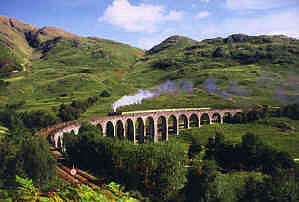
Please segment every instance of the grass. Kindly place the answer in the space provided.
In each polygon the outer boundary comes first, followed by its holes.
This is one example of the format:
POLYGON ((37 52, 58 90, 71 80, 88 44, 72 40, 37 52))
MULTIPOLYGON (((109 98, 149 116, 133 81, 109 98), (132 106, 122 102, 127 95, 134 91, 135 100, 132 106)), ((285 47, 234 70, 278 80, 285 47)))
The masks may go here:
MULTIPOLYGON (((50 49, 37 48, 33 49, 25 45, 23 40, 13 46, 24 48, 28 51, 23 51, 24 59, 29 65, 26 72, 21 72, 4 79, 10 84, 0 90, 0 106, 26 101, 19 111, 42 110, 54 111, 63 103, 67 104, 74 100, 83 99, 100 94, 104 89, 110 93, 111 97, 102 99, 84 113, 82 117, 100 116, 110 111, 111 104, 125 95, 132 95, 140 89, 153 90, 160 84, 168 80, 176 82, 186 79, 194 84, 193 94, 178 92, 171 94, 166 94, 143 101, 141 105, 124 106, 119 110, 141 110, 163 108, 200 107, 223 108, 247 107, 257 104, 277 105, 297 102, 299 98, 299 92, 295 86, 299 86, 299 79, 289 79, 298 75, 297 67, 299 63, 298 56, 289 53, 287 48, 282 48, 290 45, 297 50, 299 42, 288 40, 284 41, 277 37, 273 36, 266 37, 271 41, 266 43, 262 42, 261 37, 244 42, 235 42, 230 45, 220 41, 213 40, 198 42, 188 38, 177 36, 169 38, 146 53, 142 50, 109 40, 94 38, 72 37, 68 38, 68 34, 64 33, 58 42, 48 41, 50 49), (263 52, 288 61, 275 64, 271 61, 258 60, 250 64, 244 64, 229 54, 230 51, 237 55, 252 57, 256 53, 263 52), (215 79, 219 91, 215 93, 209 93, 204 89, 203 84, 209 78, 215 79), (223 48, 224 57, 212 57, 213 52, 219 47, 223 48), (156 66, 157 63, 165 64, 167 68, 156 66), (222 95, 224 91, 228 92, 226 98, 222 95), (275 51, 270 51, 271 46, 275 46, 275 51), (232 82, 236 83, 237 87, 231 87, 232 82), (240 45, 245 50, 238 50, 240 45), (241 96, 236 92, 242 91, 241 96), (283 91, 283 95, 278 93, 283 91)), ((19 32, 14 32, 15 38, 20 39, 19 32)), ((54 36, 49 36, 49 40, 58 34, 53 32, 54 36)))
POLYGON ((8 129, 5 127, 0 125, 0 137, 7 134, 8 133, 8 129))
MULTIPOLYGON (((284 131, 278 128, 272 126, 268 124, 260 123, 256 123, 240 124, 228 124, 226 123, 222 125, 205 125, 198 128, 190 129, 190 134, 184 135, 177 138, 185 144, 190 144, 192 136, 200 136, 200 142, 204 145, 208 143, 208 138, 213 137, 216 131, 221 133, 225 136, 225 140, 234 143, 240 143, 242 136, 249 132, 258 135, 263 142, 273 147, 278 150, 287 152, 295 159, 299 159, 299 131, 289 131, 291 130, 284 131)), ((287 121, 290 125, 295 126, 299 125, 299 121, 296 121, 285 118, 276 118, 271 121, 287 121)))

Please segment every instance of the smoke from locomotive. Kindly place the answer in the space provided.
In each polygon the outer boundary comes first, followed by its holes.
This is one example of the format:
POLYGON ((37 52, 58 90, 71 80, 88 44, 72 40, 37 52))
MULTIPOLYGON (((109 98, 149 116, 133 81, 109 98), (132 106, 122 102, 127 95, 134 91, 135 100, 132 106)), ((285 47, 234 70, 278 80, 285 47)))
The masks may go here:
POLYGON ((185 80, 181 80, 177 83, 171 81, 167 81, 161 84, 154 90, 138 90, 138 91, 135 95, 131 96, 124 96, 115 102, 111 107, 115 113, 116 109, 122 106, 130 105, 135 104, 141 104, 144 99, 149 99, 155 96, 158 96, 165 93, 171 93, 179 91, 184 91, 189 93, 193 93, 192 92, 194 86, 191 81, 185 80))

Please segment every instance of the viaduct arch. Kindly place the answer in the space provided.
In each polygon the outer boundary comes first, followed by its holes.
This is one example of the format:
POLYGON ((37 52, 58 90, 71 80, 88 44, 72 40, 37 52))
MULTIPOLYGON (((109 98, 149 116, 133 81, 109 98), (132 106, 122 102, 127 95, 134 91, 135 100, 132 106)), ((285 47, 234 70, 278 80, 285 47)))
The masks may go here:
MULTIPOLYGON (((184 109, 175 109, 153 110, 144 111, 124 112, 120 115, 99 117, 86 119, 81 121, 87 121, 92 124, 97 126, 100 131, 104 133, 104 136, 121 139, 125 139, 140 144, 150 142, 167 141, 170 134, 171 135, 178 135, 180 130, 192 127, 199 127, 202 125, 219 123, 222 124, 228 121, 233 116, 243 113, 243 109, 223 109, 219 110, 207 108, 188 108, 184 109)), ((57 147, 63 144, 63 133, 70 132, 78 133, 80 126, 80 121, 75 121, 68 124, 61 124, 61 126, 56 128, 52 133, 51 140, 55 145, 57 147)))

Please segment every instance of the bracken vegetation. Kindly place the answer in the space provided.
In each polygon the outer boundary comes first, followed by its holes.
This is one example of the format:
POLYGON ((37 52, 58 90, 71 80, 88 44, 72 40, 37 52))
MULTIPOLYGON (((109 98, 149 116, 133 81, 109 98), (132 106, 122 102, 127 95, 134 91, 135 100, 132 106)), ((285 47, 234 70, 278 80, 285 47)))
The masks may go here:
POLYGON ((241 34, 234 34, 225 38, 208 39, 199 42, 182 36, 172 36, 151 49, 146 51, 113 41, 94 37, 81 37, 55 27, 37 27, 23 23, 15 19, 0 16, 0 201, 137 201, 163 201, 244 202, 248 201, 294 202, 299 200, 299 165, 292 159, 299 159, 299 135, 297 127, 299 118, 299 73, 299 40, 284 36, 249 36, 241 34), (170 141, 156 144, 135 144, 106 137, 95 127, 86 123, 82 123, 78 136, 71 133, 63 135, 65 164, 71 165, 75 163, 78 167, 104 179, 106 185, 101 189, 95 189, 82 185, 67 184, 56 176, 56 161, 49 152, 49 142, 37 133, 40 129, 67 121, 95 116, 106 115, 111 109, 111 105, 122 96, 134 94, 140 89, 152 90, 162 83, 169 80, 178 84, 184 80, 192 83, 193 87, 189 92, 175 91, 145 100, 140 104, 120 107, 119 111, 192 107, 231 108, 243 108, 246 113, 231 118, 223 125, 215 124, 181 131, 180 136, 170 136, 170 141))
POLYGON ((91 37, 86 38, 77 36, 57 28, 50 27, 40 28, 24 24, 18 21, 2 17, 3 24, 1 26, 5 32, 0 34, 0 43, 4 50, 0 53, 9 59, 10 69, 4 67, 0 85, 0 107, 9 104, 14 104, 25 101, 20 110, 44 110, 56 112, 61 104, 70 104, 73 100, 86 99, 100 94, 104 91, 109 93, 110 97, 103 97, 102 101, 94 105, 81 114, 80 117, 86 117, 102 115, 108 112, 112 103, 124 95, 135 93, 139 89, 151 89, 168 80, 176 82, 187 79, 195 85, 192 94, 184 92, 176 92, 172 94, 165 94, 145 101, 140 105, 123 107, 122 110, 204 106, 205 107, 247 107, 253 104, 262 104, 281 105, 297 103, 299 99, 298 81, 298 64, 299 44, 298 40, 282 36, 250 36, 238 34, 232 35, 226 38, 219 38, 204 40, 200 42, 181 36, 174 36, 167 39, 160 44, 145 52, 127 45, 108 40, 91 37), (215 80, 216 87, 209 90, 205 82, 209 79, 215 80), (18 73, 11 73, 12 69, 19 69, 18 73), (12 36, 8 39, 6 32, 12 36))

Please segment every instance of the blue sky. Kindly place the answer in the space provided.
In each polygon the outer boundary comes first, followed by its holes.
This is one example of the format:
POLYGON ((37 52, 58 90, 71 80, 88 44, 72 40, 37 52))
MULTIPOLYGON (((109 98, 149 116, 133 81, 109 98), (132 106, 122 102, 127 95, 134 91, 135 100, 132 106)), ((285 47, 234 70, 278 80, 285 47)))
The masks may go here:
POLYGON ((198 40, 217 37, 225 37, 234 33, 242 33, 251 35, 272 34, 282 34, 294 37, 299 38, 299 0, 2 0, 0 6, 0 15, 16 18, 26 23, 33 24, 40 27, 47 26, 54 26, 59 27, 76 34, 84 36, 96 36, 102 38, 110 39, 129 44, 144 49, 148 49, 164 40, 168 37, 174 35, 183 35, 198 40))

